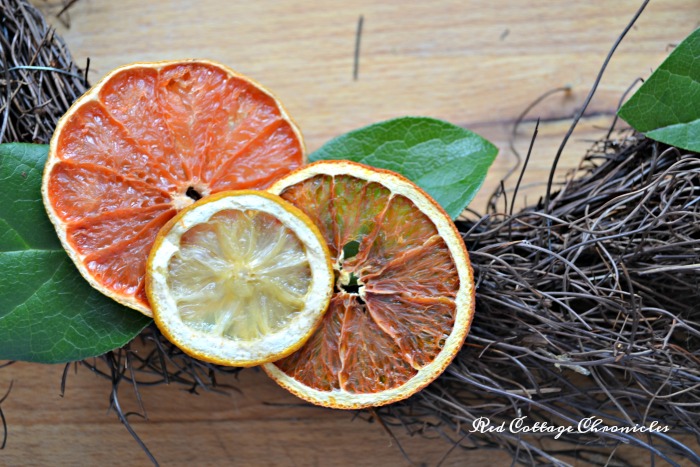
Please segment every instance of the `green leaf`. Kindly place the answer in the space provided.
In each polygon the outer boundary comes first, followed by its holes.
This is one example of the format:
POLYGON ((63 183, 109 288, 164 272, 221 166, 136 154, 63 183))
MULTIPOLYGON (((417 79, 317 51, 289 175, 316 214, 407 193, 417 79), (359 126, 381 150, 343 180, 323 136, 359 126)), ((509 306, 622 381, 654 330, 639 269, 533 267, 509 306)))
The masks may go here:
POLYGON ((455 219, 473 198, 483 183, 487 172, 498 152, 495 146, 477 134, 443 121, 424 117, 404 117, 374 124, 351 132, 332 140, 310 155, 310 161, 345 159, 400 173, 425 190, 455 219))
POLYGON ((92 288, 81 276, 63 249, 46 214, 41 198, 41 182, 48 146, 18 143, 0 145, 0 294, 0 359, 55 363, 79 360, 99 355, 122 346, 134 338, 152 320, 119 304, 92 288))
POLYGON ((638 131, 650 138, 670 145, 700 153, 700 29, 697 29, 678 46, 661 65, 620 109, 618 115, 638 131))

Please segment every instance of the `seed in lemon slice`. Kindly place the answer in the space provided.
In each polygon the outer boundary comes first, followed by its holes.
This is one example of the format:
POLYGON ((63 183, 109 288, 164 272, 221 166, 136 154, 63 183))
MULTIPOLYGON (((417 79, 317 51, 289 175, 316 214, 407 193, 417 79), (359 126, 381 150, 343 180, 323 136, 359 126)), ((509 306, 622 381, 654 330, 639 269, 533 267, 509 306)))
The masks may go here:
POLYGON ((269 190, 300 208, 318 225, 331 253, 337 280, 327 313, 318 329, 300 350, 286 358, 264 365, 265 371, 281 385, 305 400, 328 407, 349 409, 388 404, 409 397, 437 378, 452 360, 463 344, 473 316, 475 291, 472 271, 464 242, 450 218, 434 200, 417 186, 398 174, 346 161, 325 161, 311 164, 281 178, 269 190))
POLYGON ((146 275, 146 292, 154 313, 155 322, 163 334, 186 353, 201 360, 229 366, 252 366, 282 358, 299 348, 317 328, 328 305, 332 291, 334 276, 327 247, 319 231, 307 216, 294 206, 278 197, 264 192, 246 190, 222 193, 205 198, 178 213, 158 234, 148 260, 146 275))

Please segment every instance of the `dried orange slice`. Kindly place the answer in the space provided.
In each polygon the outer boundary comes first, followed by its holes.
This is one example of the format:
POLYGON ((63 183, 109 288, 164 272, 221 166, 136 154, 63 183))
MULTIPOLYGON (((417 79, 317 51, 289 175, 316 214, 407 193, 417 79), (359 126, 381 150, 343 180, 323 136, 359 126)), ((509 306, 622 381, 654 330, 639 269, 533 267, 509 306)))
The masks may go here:
POLYGON ((330 300, 334 277, 329 251, 321 234, 308 217, 292 205, 278 197, 265 192, 247 190, 221 193, 206 198, 184 209, 165 225, 158 234, 148 259, 146 289, 157 326, 168 339, 190 355, 201 360, 231 366, 251 366, 279 359, 298 349, 318 326, 330 300))
POLYGON ((447 366, 461 347, 469 329, 474 309, 474 288, 473 275, 465 245, 452 221, 436 202, 413 183, 396 174, 345 161, 330 161, 311 164, 278 180, 269 190, 294 204, 307 214, 319 228, 331 252, 337 279, 334 293, 322 324, 301 349, 288 357, 264 366, 265 371, 281 385, 300 397, 315 404, 337 408, 358 408, 388 404, 410 396, 434 380, 447 366))
POLYGON ((63 245, 83 276, 97 289, 121 303, 147 314, 151 314, 144 290, 144 275, 148 254, 157 232, 179 210, 204 196, 226 190, 267 187, 273 180, 306 162, 301 135, 279 102, 263 87, 219 64, 202 60, 180 61, 132 64, 115 70, 75 102, 58 124, 52 139, 44 174, 42 189, 45 206, 63 245))

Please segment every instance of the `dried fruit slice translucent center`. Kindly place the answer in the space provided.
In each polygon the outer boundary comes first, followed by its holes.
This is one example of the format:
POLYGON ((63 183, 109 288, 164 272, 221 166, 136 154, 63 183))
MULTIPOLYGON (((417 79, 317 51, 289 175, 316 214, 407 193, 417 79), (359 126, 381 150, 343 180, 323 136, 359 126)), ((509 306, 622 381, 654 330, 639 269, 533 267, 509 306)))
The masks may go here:
POLYGON ((250 366, 272 361, 288 355, 299 348, 319 325, 330 300, 334 277, 328 250, 319 231, 301 211, 278 197, 265 192, 244 190, 214 194, 183 210, 158 233, 147 264, 147 292, 157 326, 169 340, 194 357, 210 362, 234 366, 250 366))
POLYGON ((135 64, 114 71, 76 102, 59 124, 52 140, 43 186, 45 203, 63 244, 83 274, 95 287, 126 305, 150 315, 144 289, 145 265, 149 248, 158 229, 179 211, 202 197, 222 191, 264 187, 304 162, 304 150, 300 135, 279 102, 254 82, 211 61, 184 61, 135 64), (84 237, 102 240, 83 242, 84 237), (154 209, 161 214, 153 219, 154 209))
POLYGON ((273 377, 301 396, 325 405, 347 407, 372 405, 380 399, 384 403, 405 397, 410 391, 401 388, 428 383, 447 365, 466 335, 473 305, 471 275, 463 242, 445 213, 408 181, 355 164, 326 162, 314 164, 282 179, 271 189, 304 211, 318 226, 331 251, 336 275, 336 285, 329 309, 319 329, 299 351, 266 367, 273 377), (373 394, 397 392, 375 399, 373 394), (450 348, 448 355, 441 354, 448 344, 450 348))
POLYGON ((288 324, 293 314, 302 310, 311 284, 311 270, 304 246, 292 231, 271 215, 257 211, 226 210, 217 213, 208 221, 191 228, 181 237, 179 250, 171 258, 168 265, 168 282, 182 320, 192 328, 215 334, 242 340, 250 340, 278 331, 288 324))

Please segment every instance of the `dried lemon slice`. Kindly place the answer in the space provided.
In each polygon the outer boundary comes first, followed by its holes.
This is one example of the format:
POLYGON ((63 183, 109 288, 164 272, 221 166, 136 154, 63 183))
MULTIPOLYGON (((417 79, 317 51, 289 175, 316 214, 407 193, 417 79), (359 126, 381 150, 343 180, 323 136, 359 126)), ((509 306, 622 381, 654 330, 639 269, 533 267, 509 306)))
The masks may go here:
POLYGON ((251 366, 276 360, 290 354, 302 346, 319 324, 328 305, 333 288, 334 275, 328 249, 318 229, 305 214, 289 203, 274 195, 257 191, 237 191, 217 194, 204 199, 178 213, 158 234, 148 260, 146 275, 146 290, 156 324, 167 338, 191 356, 205 361, 232 366, 251 366))

